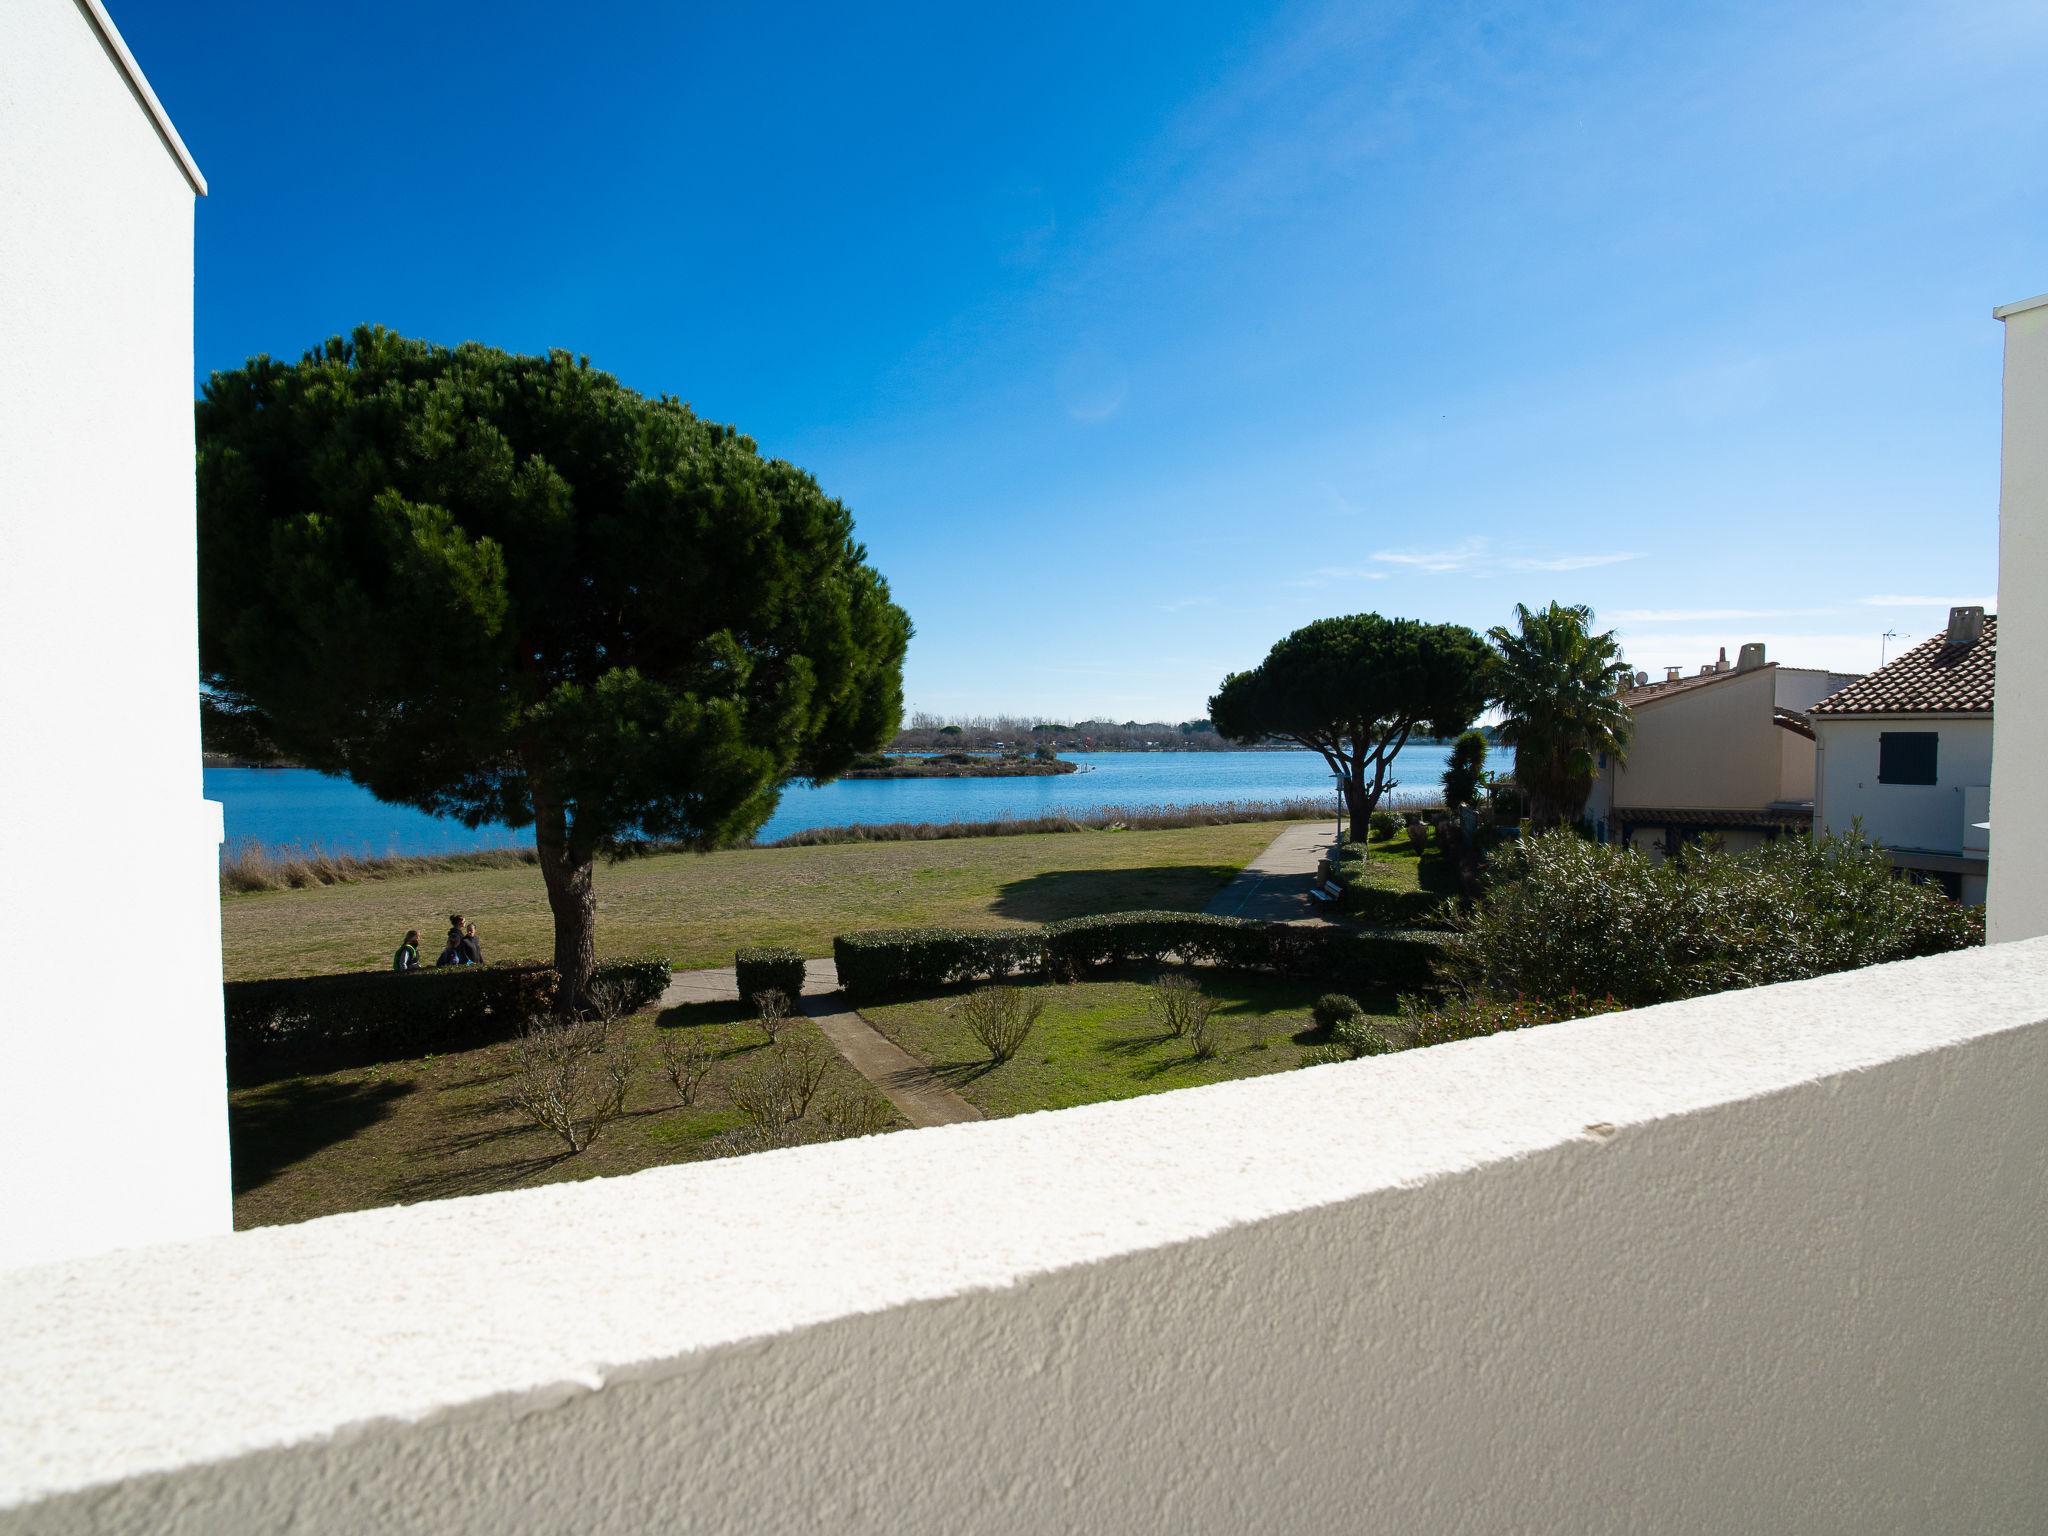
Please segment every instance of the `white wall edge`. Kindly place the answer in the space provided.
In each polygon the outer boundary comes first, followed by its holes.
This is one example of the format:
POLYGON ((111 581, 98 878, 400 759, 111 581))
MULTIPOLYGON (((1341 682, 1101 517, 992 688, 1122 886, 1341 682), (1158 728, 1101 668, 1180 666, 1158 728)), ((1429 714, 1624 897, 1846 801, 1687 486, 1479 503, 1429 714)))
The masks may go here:
POLYGON ((2048 306, 2048 294, 2043 294, 2034 297, 1995 307, 1992 312, 1993 319, 2003 320, 2017 314, 2048 306))
POLYGON ((206 179, 101 0, 76 0, 121 71, 196 194, 204 197, 209 192, 206 179))
POLYGON ((45 1498, 302 1446, 347 1446, 383 1426, 516 1421, 625 1384, 669 1379, 730 1351, 916 1305, 988 1295, 1308 1212, 1456 1188, 1474 1174, 1561 1156, 1558 1175, 1632 1145, 1631 1131, 1905 1063, 2048 1022, 2048 938, 1329 1067, 1071 1110, 648 1171, 634 1176, 380 1210, 0 1274, 0 1486, 0 1528, 45 1498))

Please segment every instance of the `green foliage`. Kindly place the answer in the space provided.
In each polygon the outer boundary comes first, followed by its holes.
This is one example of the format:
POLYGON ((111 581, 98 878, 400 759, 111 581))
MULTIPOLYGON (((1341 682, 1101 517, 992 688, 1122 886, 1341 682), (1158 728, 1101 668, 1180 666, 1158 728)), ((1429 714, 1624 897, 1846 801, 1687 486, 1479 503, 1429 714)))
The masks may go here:
POLYGON ((1622 1010, 1624 1005, 1612 998, 1590 999, 1569 993, 1553 1003, 1542 1003, 1522 995, 1507 997, 1470 993, 1455 993, 1437 998, 1399 998, 1401 1024, 1417 1046, 1429 1046, 1622 1010))
POLYGON ((1504 997, 1520 995, 1552 1009, 1593 997, 1633 1006, 1852 969, 1982 943, 1982 912, 1952 903, 1936 889, 1902 880, 1880 848, 1852 834, 1822 838, 1788 837, 1741 854, 1696 847, 1674 862, 1655 862, 1634 851, 1592 843, 1559 829, 1503 848, 1494 854, 1495 877, 1485 900, 1460 921, 1453 970, 1470 991, 1504 997))
POLYGON ((805 978, 804 957, 795 950, 779 947, 742 947, 735 952, 735 963, 738 991, 742 1001, 752 1007, 760 994, 773 991, 792 1001, 802 996, 805 978))
MULTIPOLYGON (((224 983, 227 1071, 236 1086, 298 1073, 328 1071, 469 1049, 515 1038, 525 1024, 554 1007, 559 981, 551 967, 526 965, 431 968, 405 973, 363 972, 224 983)), ((606 961, 593 968, 582 998, 592 1011, 618 1017, 651 1005, 666 990, 671 974, 666 961, 606 961)))
POLYGON ((1331 1035, 1340 1024, 1365 1018, 1364 1010, 1353 997, 1339 993, 1326 993, 1316 999, 1311 1008, 1311 1016, 1318 1034, 1331 1035))
POLYGON ((221 708, 304 764, 355 779, 381 798, 476 823, 534 824, 557 921, 557 961, 587 969, 594 852, 651 837, 702 848, 745 839, 765 821, 787 779, 831 777, 896 731, 909 623, 853 538, 851 514, 796 466, 762 457, 737 430, 698 419, 680 400, 642 397, 567 352, 518 357, 471 343, 449 350, 366 327, 286 365, 263 356, 208 381, 197 415, 201 673, 221 708))
POLYGON ((943 927, 870 931, 838 936, 833 942, 835 964, 840 985, 854 1004, 934 991, 956 982, 996 981, 1039 968, 1041 946, 1037 929, 966 930, 943 927))
POLYGON ((1171 960, 1239 973, 1331 980, 1361 991, 1423 990, 1434 985, 1438 945, 1426 940, 1180 912, 1131 912, 1061 920, 1039 928, 882 930, 838 936, 833 945, 840 984, 854 1002, 918 995, 961 982, 995 980, 1037 972, 1062 980, 1124 965, 1158 966, 1171 960))
POLYGON ((1371 838, 1376 841, 1390 841, 1402 828, 1402 818, 1396 813, 1388 811, 1374 811, 1368 821, 1371 838))
POLYGON ((1462 733, 1453 744, 1442 780, 1446 805, 1454 810, 1475 804, 1484 772, 1489 742, 1483 732, 1473 730, 1462 733))
POLYGON ((1493 693, 1504 712, 1499 736, 1515 750, 1514 779, 1529 798, 1532 817, 1538 829, 1578 820, 1596 779, 1598 753, 1623 761, 1632 730, 1632 718, 1618 695, 1628 672, 1613 632, 1594 633, 1592 611, 1584 606, 1566 606, 1553 602, 1542 610, 1516 606, 1516 629, 1496 625, 1488 634, 1495 650, 1493 693))
POLYGON ((672 974, 667 961, 605 961, 595 966, 583 989, 582 1002, 586 1008, 604 1017, 621 1017, 635 1013, 659 1000, 667 990, 672 974))
POLYGON ((1228 676, 1210 702, 1211 716, 1223 736, 1241 742, 1287 740, 1321 753, 1341 778, 1353 824, 1366 822, 1391 782, 1392 760, 1413 733, 1447 737, 1468 728, 1485 703, 1489 657, 1481 638, 1465 626, 1423 623, 1368 613, 1317 621, 1281 639, 1256 669, 1228 676))
POLYGON ((1363 1018, 1340 1021, 1331 1031, 1331 1043, 1341 1049, 1352 1059, 1391 1053, 1396 1047, 1378 1025, 1363 1018))
POLYGON ((1440 891, 1392 889, 1373 880, 1371 861, 1365 844, 1344 844, 1331 868, 1330 878, 1340 890, 1336 900, 1337 909, 1360 918, 1364 924, 1373 928, 1442 928, 1448 925, 1453 910, 1451 901, 1440 891))
POLYGON ((513 1038, 523 1024, 552 1004, 555 976, 547 967, 527 966, 430 969, 408 973, 368 972, 306 978, 229 982, 224 985, 227 1070, 231 1084, 242 1084, 297 1072, 330 1070, 458 1050, 513 1038))

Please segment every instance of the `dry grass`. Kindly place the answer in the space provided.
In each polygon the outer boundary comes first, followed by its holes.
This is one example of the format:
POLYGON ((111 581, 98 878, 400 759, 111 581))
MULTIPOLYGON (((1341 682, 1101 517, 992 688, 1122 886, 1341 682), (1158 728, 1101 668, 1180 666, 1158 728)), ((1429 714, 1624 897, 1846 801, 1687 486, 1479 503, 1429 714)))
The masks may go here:
MULTIPOLYGON (((596 874, 598 950, 607 958, 663 958, 679 968, 727 965, 742 945, 784 945, 810 957, 828 955, 834 934, 868 928, 923 925, 1000 927, 1117 910, 1198 910, 1228 878, 1268 845, 1278 828, 1258 822, 1155 831, 1089 832, 649 856, 603 867, 596 874)), ((222 903, 224 970, 230 980, 383 968, 407 928, 436 935, 453 912, 473 920, 492 963, 545 962, 552 954, 552 924, 538 868, 518 862, 505 867, 444 868, 362 882, 230 895, 222 903)))

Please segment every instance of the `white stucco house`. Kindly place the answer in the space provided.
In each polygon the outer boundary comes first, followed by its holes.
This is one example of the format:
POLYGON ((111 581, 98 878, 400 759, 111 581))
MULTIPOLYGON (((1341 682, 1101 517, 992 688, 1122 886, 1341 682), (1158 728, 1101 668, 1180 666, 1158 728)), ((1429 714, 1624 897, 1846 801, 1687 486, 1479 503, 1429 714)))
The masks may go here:
POLYGON ((203 800, 198 732, 192 331, 194 210, 206 182, 99 0, 7 0, 0 8, 0 722, 0 922, 11 964, 0 1020, 0 1267, 231 1229, 217 886, 219 808, 203 800))
POLYGON ((1934 881, 1967 903, 1984 903, 1989 856, 1989 814, 1998 620, 1973 606, 1952 609, 1945 632, 1915 646, 1876 672, 1816 703, 1809 714, 1821 752, 1814 825, 1822 832, 1844 832, 1855 826, 1885 846, 1896 864, 1934 881))
POLYGON ((1659 682, 1640 672, 1620 696, 1633 717, 1633 735, 1624 761, 1603 758, 1586 814, 1596 837, 1661 856, 1687 841, 1711 835, 1735 851, 1787 833, 1806 834, 1813 820, 1816 744, 1805 713, 1819 700, 1852 682, 1855 675, 1782 665, 1767 659, 1764 644, 1743 644, 1732 666, 1725 652, 1691 676, 1671 667, 1659 682))

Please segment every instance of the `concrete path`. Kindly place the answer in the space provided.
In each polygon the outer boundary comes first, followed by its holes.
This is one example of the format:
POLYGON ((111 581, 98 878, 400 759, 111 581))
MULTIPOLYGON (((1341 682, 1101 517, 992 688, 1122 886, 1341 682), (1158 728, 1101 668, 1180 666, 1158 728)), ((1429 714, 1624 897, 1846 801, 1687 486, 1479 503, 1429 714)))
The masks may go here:
POLYGON ((1214 896, 1204 909, 1207 914, 1279 921, 1329 921, 1318 903, 1311 896, 1318 862, 1335 851, 1334 820, 1288 826, 1264 851, 1214 896))
MULTIPOLYGON (((977 1108, 932 1076, 930 1069, 878 1032, 848 1003, 838 987, 836 969, 830 959, 807 960, 801 1008, 848 1063, 879 1090, 914 1127, 956 1123, 983 1118, 977 1108)), ((691 1003, 736 1002, 739 995, 734 967, 675 972, 658 1006, 665 1008, 691 1003)))

